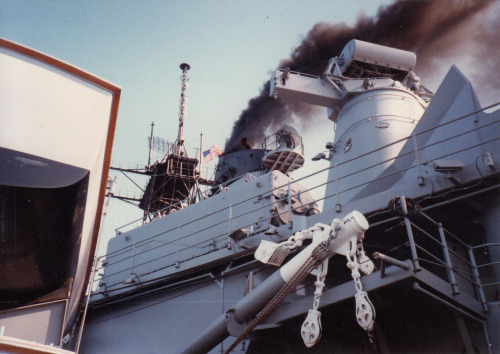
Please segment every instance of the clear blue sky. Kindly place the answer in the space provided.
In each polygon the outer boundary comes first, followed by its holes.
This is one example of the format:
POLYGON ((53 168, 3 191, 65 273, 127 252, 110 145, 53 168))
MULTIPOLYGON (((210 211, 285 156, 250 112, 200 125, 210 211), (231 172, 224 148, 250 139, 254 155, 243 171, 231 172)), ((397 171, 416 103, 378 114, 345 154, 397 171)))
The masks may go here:
MULTIPOLYGON (((180 88, 180 62, 190 63, 187 112, 185 127, 186 145, 193 149, 199 146, 200 131, 204 133, 205 147, 215 144, 223 147, 234 122, 252 97, 257 95, 264 82, 270 78, 270 72, 278 66, 280 59, 289 57, 291 51, 318 21, 353 24, 361 13, 371 16, 375 15, 378 7, 392 1, 357 0, 345 1, 323 0, 299 1, 295 0, 221 1, 95 0, 84 1, 62 0, 1 0, 0 5, 0 37, 37 50, 81 68, 121 87, 122 92, 112 160, 145 164, 147 160, 147 138, 150 133, 150 122, 155 121, 155 134, 173 142, 177 134, 180 88)), ((322 133, 303 132, 307 158, 323 150, 324 143, 333 138, 333 124, 324 117, 322 133)), ((114 199, 105 222, 105 231, 109 233, 130 215, 141 216, 114 199)), ((130 189, 123 176, 118 176, 119 188, 130 189)), ((326 167, 319 162, 317 168, 326 167)))

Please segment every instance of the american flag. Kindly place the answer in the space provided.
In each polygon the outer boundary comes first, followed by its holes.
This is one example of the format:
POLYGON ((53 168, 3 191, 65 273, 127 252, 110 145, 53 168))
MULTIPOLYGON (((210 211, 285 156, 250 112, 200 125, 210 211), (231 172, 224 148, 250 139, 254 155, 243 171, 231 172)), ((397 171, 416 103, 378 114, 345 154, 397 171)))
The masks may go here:
POLYGON ((215 157, 217 157, 223 155, 223 151, 217 145, 213 145, 209 150, 203 152, 204 159, 204 163, 208 163, 210 161, 215 157))

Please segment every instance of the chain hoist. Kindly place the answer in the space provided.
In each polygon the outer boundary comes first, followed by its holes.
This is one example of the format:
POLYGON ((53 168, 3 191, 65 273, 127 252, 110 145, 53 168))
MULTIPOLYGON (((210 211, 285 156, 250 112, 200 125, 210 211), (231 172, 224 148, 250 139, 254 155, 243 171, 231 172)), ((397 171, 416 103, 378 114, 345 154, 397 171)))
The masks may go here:
POLYGON ((322 327, 321 326, 321 312, 318 310, 321 296, 325 287, 325 281, 327 272, 328 262, 328 258, 318 267, 317 279, 314 284, 316 288, 314 294, 313 308, 309 310, 308 314, 301 328, 301 334, 304 344, 309 348, 315 345, 319 340, 321 336, 322 327))
POLYGON ((348 260, 347 266, 351 271, 351 275, 353 279, 356 291, 355 297, 356 309, 356 318, 358 323, 368 334, 370 341, 373 342, 373 335, 374 323, 376 315, 375 309, 368 296, 367 292, 363 291, 363 287, 360 278, 361 277, 360 270, 365 274, 370 274, 374 268, 373 262, 366 256, 361 243, 361 250, 355 249, 348 253, 346 256, 348 260))
MULTIPOLYGON (((351 271, 351 275, 353 279, 356 291, 355 298, 356 307, 355 312, 358 324, 366 331, 371 342, 373 342, 373 333, 375 317, 375 309, 363 287, 360 279, 361 273, 370 274, 374 271, 374 264, 365 253, 362 241, 364 235, 360 235, 357 240, 351 240, 347 245, 346 257, 348 261, 347 266, 351 271)), ((322 328, 321 321, 321 313, 318 309, 321 296, 325 287, 325 282, 328 266, 328 258, 317 268, 317 279, 314 285, 316 288, 314 293, 313 308, 309 310, 308 314, 301 328, 301 335, 305 345, 309 348, 315 345, 320 340, 322 328)), ((334 228, 332 235, 336 236, 334 228)))
POLYGON ((363 215, 355 210, 342 219, 334 219, 330 225, 319 223, 310 228, 297 232, 287 240, 279 244, 263 240, 255 252, 254 257, 262 263, 279 267, 292 250, 303 246, 304 241, 311 239, 312 243, 279 269, 279 278, 286 283, 253 319, 225 352, 229 353, 242 340, 265 318, 272 312, 274 308, 310 274, 316 274, 313 308, 309 312, 301 328, 301 335, 307 347, 311 347, 319 341, 321 334, 321 314, 319 310, 320 300, 324 290, 329 258, 336 254, 346 255, 356 289, 356 316, 361 327, 371 334, 375 317, 375 311, 368 297, 367 293, 363 291, 360 279, 360 270, 366 274, 371 273, 375 267, 365 253, 361 242, 369 225, 363 215), (358 251, 358 241, 361 246, 358 251))

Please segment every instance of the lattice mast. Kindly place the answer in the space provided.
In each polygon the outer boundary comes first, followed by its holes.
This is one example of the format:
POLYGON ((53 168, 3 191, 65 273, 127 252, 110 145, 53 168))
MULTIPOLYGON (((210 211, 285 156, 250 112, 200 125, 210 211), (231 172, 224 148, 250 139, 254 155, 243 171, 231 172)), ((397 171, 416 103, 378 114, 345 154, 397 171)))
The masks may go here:
POLYGON ((180 67, 182 71, 181 81, 182 83, 179 109, 179 126, 177 139, 168 149, 167 153, 163 160, 157 162, 148 168, 148 172, 151 176, 140 202, 139 207, 144 210, 144 219, 152 219, 169 213, 184 207, 196 201, 196 196, 200 194, 200 184, 207 185, 211 185, 212 181, 201 178, 200 170, 196 168, 199 162, 196 158, 192 158, 188 156, 184 143, 183 129, 186 112, 186 92, 188 84, 188 79, 187 72, 190 68, 190 64, 182 63, 180 67))

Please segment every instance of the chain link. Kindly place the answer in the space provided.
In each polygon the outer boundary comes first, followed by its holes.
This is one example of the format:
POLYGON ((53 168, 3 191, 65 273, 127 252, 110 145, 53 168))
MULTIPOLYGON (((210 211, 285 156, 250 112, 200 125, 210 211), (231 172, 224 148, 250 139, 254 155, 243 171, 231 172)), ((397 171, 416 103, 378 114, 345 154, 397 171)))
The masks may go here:
POLYGON ((313 309, 316 310, 319 308, 319 304, 320 302, 321 296, 325 287, 325 281, 327 273, 328 268, 328 260, 327 258, 318 268, 317 279, 315 283, 314 284, 316 288, 314 294, 313 309))
MULTIPOLYGON (((314 294, 313 307, 303 325, 303 339, 305 340, 304 335, 310 337, 308 342, 304 341, 307 347, 313 346, 319 339, 321 332, 320 312, 318 310, 322 294, 325 287, 325 282, 328 265, 328 256, 330 253, 330 245, 337 236, 337 232, 341 228, 333 223, 331 228, 329 225, 317 224, 308 230, 297 232, 286 241, 281 244, 291 249, 302 246, 304 240, 312 238, 314 231, 329 229, 330 234, 327 240, 323 241, 315 247, 311 255, 294 276, 283 287, 245 329, 225 352, 227 354, 231 352, 236 346, 240 342, 291 292, 297 287, 300 283, 314 268, 318 267, 317 279, 314 284, 316 288, 314 294), (319 328, 315 333, 311 334, 311 323, 316 323, 319 328)), ((370 341, 373 343, 373 332, 375 316, 375 310, 372 304, 363 288, 360 278, 360 264, 357 257, 364 263, 366 259, 371 262, 364 252, 362 241, 364 234, 356 240, 361 243, 358 251, 356 241, 351 246, 351 250, 347 253, 346 257, 348 261, 347 266, 351 271, 351 275, 353 279, 356 291, 355 297, 356 305, 356 315, 358 323, 367 333, 370 341)))
POLYGON ((236 346, 239 343, 265 318, 271 313, 273 309, 291 293, 300 283, 316 266, 319 262, 323 262, 328 256, 329 251, 327 241, 323 241, 317 246, 316 246, 308 260, 303 264, 293 278, 282 287, 282 288, 246 328, 245 329, 225 352, 225 354, 229 354, 236 346))
POLYGON ((347 266, 351 271, 351 275, 353 279, 356 291, 355 297, 356 305, 356 315, 358 323, 368 334, 370 342, 373 343, 373 332, 375 317, 375 308, 369 299, 368 295, 364 290, 360 278, 361 277, 360 270, 361 267, 358 261, 358 255, 361 257, 365 256, 362 242, 359 250, 354 249, 346 255, 348 261, 347 266))

